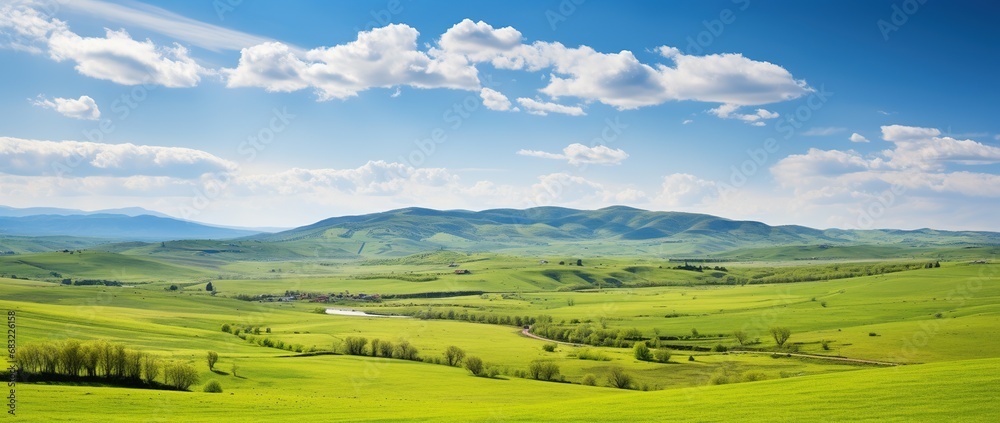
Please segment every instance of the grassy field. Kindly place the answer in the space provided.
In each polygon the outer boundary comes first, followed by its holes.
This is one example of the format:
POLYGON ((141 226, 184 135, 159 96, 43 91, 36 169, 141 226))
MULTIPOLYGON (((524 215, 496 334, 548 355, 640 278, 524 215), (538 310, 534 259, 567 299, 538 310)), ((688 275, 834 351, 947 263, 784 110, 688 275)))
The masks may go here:
MULTIPOLYGON (((440 252, 387 260, 357 261, 228 262, 208 268, 138 255, 86 252, 81 254, 55 253, 1 257, 0 273, 39 280, 0 278, 0 309, 17 311, 17 345, 68 339, 117 341, 167 360, 191 363, 199 370, 200 382, 189 392, 143 390, 90 385, 17 384, 18 419, 34 421, 193 421, 321 418, 325 420, 413 421, 418 420, 577 421, 581 420, 642 421, 670 419, 799 421, 804 419, 929 420, 987 421, 999 411, 995 402, 981 400, 995 394, 1000 366, 1000 286, 996 283, 1000 265, 945 261, 941 267, 810 282, 725 284, 707 272, 671 269, 678 264, 645 259, 585 259, 584 266, 556 265, 572 257, 525 257, 440 252), (631 348, 560 345, 546 352, 548 342, 522 336, 521 327, 443 319, 357 317, 316 313, 327 307, 368 311, 381 314, 461 313, 489 316, 550 316, 555 327, 637 331, 652 344, 656 332, 673 352, 668 363, 637 361, 631 348), (423 361, 337 355, 299 356, 298 352, 256 345, 220 329, 223 325, 260 327, 259 337, 293 346, 291 350, 341 351, 350 336, 414 345, 423 361), (322 293, 365 292, 391 295, 484 290, 477 295, 389 299, 378 303, 345 301, 327 305, 303 301, 281 302, 241 301, 235 295, 282 294, 287 290, 322 293), (689 349, 739 346, 732 333, 739 329, 760 340, 748 349, 775 350, 768 328, 781 325, 793 331, 788 343, 798 353, 887 361, 906 365, 890 367, 784 355, 730 353, 689 349), (447 347, 456 345, 498 371, 496 378, 472 377, 466 369, 439 364, 447 347), (522 374, 536 360, 557 364, 564 383, 531 380, 522 374), (59 285, 50 272, 66 277, 123 280, 129 287, 59 285), (610 388, 606 377, 617 367, 634 377, 633 391, 610 388), (200 388, 212 380, 222 383, 223 394, 203 393, 200 388), (214 372, 205 363, 206 350, 220 353, 214 372), (455 275, 450 262, 473 273, 455 275), (213 296, 204 289, 209 280, 219 292, 213 296), (598 386, 581 385, 592 377, 598 386), (108 414, 111 403, 120 416, 108 414), (607 278, 623 283, 597 283, 607 278)), ((846 268, 909 263, 901 260, 886 262, 726 262, 724 274, 752 280, 753 276, 832 275, 846 268)))

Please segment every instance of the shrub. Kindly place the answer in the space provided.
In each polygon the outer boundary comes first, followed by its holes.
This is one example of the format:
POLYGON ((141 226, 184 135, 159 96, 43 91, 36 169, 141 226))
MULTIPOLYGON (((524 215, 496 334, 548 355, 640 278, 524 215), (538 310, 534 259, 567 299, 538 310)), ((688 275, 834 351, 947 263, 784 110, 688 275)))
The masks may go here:
POLYGON ((644 361, 652 361, 652 354, 649 348, 645 344, 640 342, 635 344, 634 351, 634 355, 637 360, 644 361))
POLYGON ((873 332, 869 332, 868 336, 873 337, 878 336, 877 333, 873 332))
POLYGON ((364 355, 365 347, 367 343, 367 339, 363 337, 358 337, 350 336, 345 338, 344 343, 345 350, 343 351, 347 354, 352 355, 364 355))
POLYGON ((459 366, 465 356, 465 352, 460 348, 456 346, 449 346, 444 353, 447 360, 447 364, 450 366, 459 366))
POLYGON ((592 374, 588 374, 583 377, 583 378, 581 382, 582 385, 592 386, 596 386, 597 381, 596 380, 596 376, 592 374))
POLYGON ((557 349, 557 344, 553 343, 547 343, 542 346, 542 349, 547 352, 553 352, 557 349))
POLYGON ((830 341, 826 340, 821 340, 821 345, 823 349, 823 350, 827 351, 830 350, 830 345, 829 347, 830 341))
POLYGON ((577 358, 583 360, 607 361, 611 359, 599 351, 588 348, 582 350, 578 353, 577 358))
POLYGON ((691 362, 695 361, 695 357, 694 359, 693 355, 689 355, 688 361, 692 361, 691 362))
POLYGON ((465 358, 465 367, 475 376, 483 376, 484 372, 484 366, 483 362, 479 357, 475 356, 470 356, 465 358))
POLYGON ((218 381, 212 380, 207 383, 204 388, 204 392, 213 393, 222 393, 223 391, 221 385, 218 381))
POLYGON ((671 353, 669 350, 661 348, 662 349, 657 349, 654 353, 654 357, 657 362, 664 363, 668 362, 671 357, 671 353))
POLYGON ((712 351, 717 352, 726 352, 728 351, 728 347, 720 343, 713 347, 712 351))
POLYGON ((230 333, 231 331, 231 326, 228 324, 223 324, 221 328, 221 329, 223 332, 230 333))
POLYGON ((748 372, 743 374, 742 379, 745 382, 749 382, 765 380, 767 379, 766 375, 760 372, 748 372))
POLYGON ((554 380, 560 373, 559 367, 554 363, 546 361, 536 360, 529 365, 529 374, 533 379, 540 380, 554 380))
POLYGON ((633 383, 633 377, 618 366, 611 369, 608 378, 609 386, 621 389, 630 389, 633 383))

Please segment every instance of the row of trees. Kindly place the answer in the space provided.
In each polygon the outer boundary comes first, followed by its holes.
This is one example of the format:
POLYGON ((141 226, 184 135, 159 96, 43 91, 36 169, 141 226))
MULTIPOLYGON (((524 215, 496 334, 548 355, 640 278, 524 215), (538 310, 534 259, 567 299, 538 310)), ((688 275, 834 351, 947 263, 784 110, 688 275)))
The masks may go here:
POLYGON ((469 322, 495 324, 521 327, 535 324, 537 318, 526 316, 516 316, 489 314, 481 314, 469 313, 466 309, 456 313, 455 310, 439 310, 427 309, 415 312, 411 316, 422 319, 441 319, 465 321, 469 322))
POLYGON ((366 356, 392 358, 416 361, 420 361, 419 350, 407 341, 403 340, 397 343, 378 339, 372 339, 370 343, 365 337, 349 336, 344 339, 342 346, 334 345, 333 350, 337 351, 350 355, 366 356))
POLYGON ((172 362, 164 363, 158 358, 147 353, 128 348, 124 344, 107 342, 103 340, 83 342, 71 339, 59 342, 48 342, 27 344, 19 347, 16 352, 15 361, 18 369, 25 376, 30 375, 38 379, 54 378, 59 376, 72 378, 83 377, 95 378, 132 385, 146 384, 158 388, 158 379, 162 373, 164 385, 176 389, 185 390, 198 381, 198 374, 192 366, 186 363, 172 362))

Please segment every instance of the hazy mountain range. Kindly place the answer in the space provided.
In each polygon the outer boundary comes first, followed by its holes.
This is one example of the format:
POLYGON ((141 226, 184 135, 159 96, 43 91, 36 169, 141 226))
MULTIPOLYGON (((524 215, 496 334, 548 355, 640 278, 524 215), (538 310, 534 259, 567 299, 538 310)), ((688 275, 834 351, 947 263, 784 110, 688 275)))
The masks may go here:
POLYGON ((201 242, 197 247, 248 259, 325 257, 338 258, 405 255, 425 251, 445 249, 460 251, 500 251, 517 254, 566 253, 590 255, 634 255, 657 256, 704 255, 743 249, 794 245, 811 246, 904 246, 913 248, 928 247, 1000 244, 1000 233, 993 232, 918 230, 868 230, 816 229, 794 225, 770 226, 761 222, 732 220, 704 214, 652 211, 619 206, 595 210, 579 210, 557 207, 540 207, 522 210, 500 209, 477 211, 408 208, 364 215, 336 217, 298 228, 272 233, 243 229, 224 228, 148 214, 137 208, 74 213, 61 209, 21 209, 1 208, 0 237, 69 237, 102 239, 105 243, 118 241, 221 240, 216 244, 201 242), (27 216, 28 211, 45 213, 27 216))

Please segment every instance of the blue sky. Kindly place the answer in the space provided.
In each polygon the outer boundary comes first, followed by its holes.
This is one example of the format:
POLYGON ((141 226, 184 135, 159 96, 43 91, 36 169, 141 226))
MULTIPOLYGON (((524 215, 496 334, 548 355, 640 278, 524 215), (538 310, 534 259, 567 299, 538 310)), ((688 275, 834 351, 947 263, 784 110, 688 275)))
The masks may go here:
POLYGON ((730 218, 818 227, 1000 230, 994 211, 1000 203, 1000 125, 996 121, 1000 33, 992 23, 1000 8, 985 2, 898 1, 766 2, 758 0, 650 2, 545 1, 440 3, 412 0, 357 2, 268 2, 227 0, 176 2, 17 0, 0 5, 0 114, 0 204, 17 207, 48 206, 93 209, 139 206, 184 218, 218 224, 293 227, 329 217, 412 206, 471 209, 555 205, 591 209, 620 203, 645 209, 702 212, 730 218))

